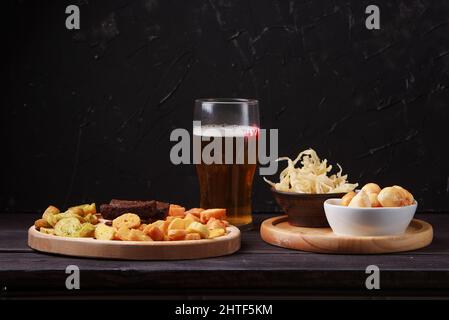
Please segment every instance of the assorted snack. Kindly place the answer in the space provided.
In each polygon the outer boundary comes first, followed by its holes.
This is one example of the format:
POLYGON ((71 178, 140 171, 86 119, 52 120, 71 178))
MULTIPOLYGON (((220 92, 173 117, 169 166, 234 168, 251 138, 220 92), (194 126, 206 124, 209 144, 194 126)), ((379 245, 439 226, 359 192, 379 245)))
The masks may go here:
POLYGON ((101 214, 97 213, 95 203, 82 205, 70 208, 62 214, 59 209, 50 205, 43 214, 41 219, 35 220, 35 228, 42 233, 65 237, 87 237, 102 240, 140 241, 166 241, 211 239, 226 235, 229 224, 226 220, 226 209, 217 208, 211 209, 194 208, 186 211, 182 206, 155 201, 140 201, 112 200, 109 204, 100 206, 101 214), (110 218, 102 222, 102 218, 110 218))
MULTIPOLYGON (((64 212, 53 206, 49 206, 43 214, 41 219, 35 221, 35 227, 40 233, 64 237, 84 237, 107 241, 170 241, 212 239, 226 235, 229 224, 226 220, 226 209, 218 208, 210 209, 194 208, 187 210, 181 206, 153 200, 145 201, 134 201, 113 199, 107 204, 100 205, 100 213, 97 212, 95 203, 81 205, 69 208, 64 212)), ((347 183, 347 175, 342 175, 342 168, 337 164, 339 171, 331 175, 332 166, 327 164, 327 159, 321 160, 313 149, 309 149, 299 153, 295 160, 284 157, 276 161, 287 160, 289 165, 280 173, 280 183, 274 183, 264 178, 266 182, 279 191, 307 194, 318 194, 347 193, 341 198, 340 205, 349 207, 362 208, 403 207, 411 205, 415 202, 413 195, 406 189, 398 185, 382 188, 377 183, 369 183, 363 186, 359 192, 354 191, 358 184, 347 183), (299 161, 301 166, 295 167, 299 161)))
POLYGON ((171 204, 168 211, 168 216, 163 220, 157 220, 149 224, 143 223, 138 215, 131 213, 124 214, 114 219, 111 226, 105 224, 99 225, 95 231, 95 238, 101 240, 143 241, 163 241, 186 240, 196 240, 217 238, 226 234, 226 228, 229 224, 226 220, 226 209, 208 209, 194 208, 186 211, 184 207, 171 204))
POLYGON ((401 207, 411 205, 414 203, 414 197, 409 191, 402 187, 397 185, 381 189, 376 183, 368 183, 358 192, 351 191, 344 195, 341 200, 341 205, 351 207, 401 207))
POLYGON ((326 159, 321 161, 316 152, 312 148, 299 153, 299 155, 293 160, 287 157, 278 158, 276 161, 280 161, 284 160, 288 161, 287 167, 280 174, 280 183, 274 183, 265 178, 263 179, 278 191, 312 194, 320 194, 337 193, 350 192, 356 188, 358 184, 352 184, 347 182, 347 175, 342 175, 342 170, 341 166, 337 164, 339 171, 329 176, 327 175, 332 169, 332 165, 328 165, 326 159), (300 160, 301 166, 297 168, 295 167, 300 160))

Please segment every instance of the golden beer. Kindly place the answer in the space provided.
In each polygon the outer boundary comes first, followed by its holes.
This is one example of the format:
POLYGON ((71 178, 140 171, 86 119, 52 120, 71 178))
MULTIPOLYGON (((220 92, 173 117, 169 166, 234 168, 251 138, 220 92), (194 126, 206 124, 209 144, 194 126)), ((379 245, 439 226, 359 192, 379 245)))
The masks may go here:
POLYGON ((210 144, 212 139, 220 139, 221 149, 221 154, 216 158, 221 158, 221 163, 213 163, 207 164, 201 156, 201 163, 196 165, 200 188, 200 206, 203 208, 226 208, 228 220, 232 225, 241 226, 251 225, 252 221, 252 191, 253 179, 256 168, 258 128, 246 126, 229 126, 225 127, 203 126, 200 133, 194 131, 194 135, 198 138, 209 141, 201 141, 201 152, 202 154, 207 145, 210 144), (209 134, 210 129, 217 129, 214 134, 209 134), (226 152, 231 152, 231 156, 228 155, 228 160, 226 163, 226 152), (249 152, 253 152, 252 158, 249 152))
POLYGON ((258 101, 253 99, 199 99, 195 101, 194 116, 194 161, 196 165, 200 188, 200 207, 205 208, 226 208, 229 222, 241 228, 250 228, 252 224, 252 186, 257 160, 257 146, 259 134, 259 116, 258 101), (195 159, 199 152, 201 156, 195 159))

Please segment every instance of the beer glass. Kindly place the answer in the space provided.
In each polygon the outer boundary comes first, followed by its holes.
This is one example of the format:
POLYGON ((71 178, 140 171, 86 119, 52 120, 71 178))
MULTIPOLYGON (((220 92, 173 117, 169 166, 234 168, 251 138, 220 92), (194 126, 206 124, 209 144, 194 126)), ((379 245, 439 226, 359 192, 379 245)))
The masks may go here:
POLYGON ((226 208, 228 220, 231 224, 238 226, 242 229, 249 229, 252 224, 252 191, 253 179, 256 168, 257 158, 257 141, 259 133, 259 118, 258 101, 251 99, 199 99, 195 101, 193 134, 200 147, 197 152, 201 151, 201 159, 195 163, 200 185, 200 207, 205 208, 226 208))

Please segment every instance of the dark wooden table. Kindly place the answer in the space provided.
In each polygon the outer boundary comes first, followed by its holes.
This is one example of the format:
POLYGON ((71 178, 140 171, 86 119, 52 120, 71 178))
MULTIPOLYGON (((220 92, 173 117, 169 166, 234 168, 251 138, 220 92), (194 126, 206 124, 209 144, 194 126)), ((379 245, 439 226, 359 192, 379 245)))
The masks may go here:
MULTIPOLYGON (((331 255, 308 253, 275 247, 262 242, 258 232, 258 227, 251 231, 243 233, 241 251, 231 256, 196 260, 176 261, 124 261, 75 258, 38 253, 27 247, 27 229, 38 216, 30 214, 0 214, 0 297, 7 297, 59 296, 76 297, 152 297, 157 298, 166 297, 183 299, 190 298, 226 298, 275 296, 280 297, 401 297, 410 296, 449 297, 449 215, 439 214, 418 215, 418 218, 428 221, 434 226, 434 241, 429 247, 413 252, 383 255, 331 255), (368 275, 365 271, 368 265, 377 265, 380 269, 380 290, 367 290, 364 283, 368 275), (80 290, 67 290, 64 285, 68 275, 65 271, 68 265, 77 265, 80 270, 80 290)), ((270 215, 257 215, 255 220, 259 223, 270 215)))

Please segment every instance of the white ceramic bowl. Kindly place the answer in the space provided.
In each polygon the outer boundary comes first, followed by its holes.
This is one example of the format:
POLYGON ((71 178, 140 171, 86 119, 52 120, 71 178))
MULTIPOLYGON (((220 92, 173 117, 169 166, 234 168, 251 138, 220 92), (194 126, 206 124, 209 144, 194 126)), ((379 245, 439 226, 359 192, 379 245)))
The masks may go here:
POLYGON ((415 213, 417 206, 416 200, 412 205, 401 207, 360 208, 349 207, 340 205, 341 199, 332 198, 325 201, 324 206, 325 214, 330 226, 335 234, 348 236, 376 236, 399 235, 405 232, 415 213))

